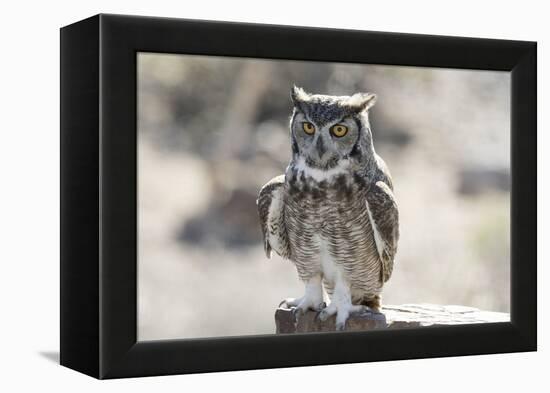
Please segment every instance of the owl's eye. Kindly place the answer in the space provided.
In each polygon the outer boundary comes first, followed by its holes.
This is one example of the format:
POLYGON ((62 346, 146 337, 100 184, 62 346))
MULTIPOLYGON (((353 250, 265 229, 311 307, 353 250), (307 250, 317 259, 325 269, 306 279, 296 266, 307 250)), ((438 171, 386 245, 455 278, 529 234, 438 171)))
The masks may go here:
POLYGON ((348 127, 344 125, 340 124, 336 124, 330 128, 331 133, 335 136, 338 137, 342 137, 346 135, 348 131, 348 127))
POLYGON ((311 135, 315 133, 315 127, 312 123, 308 122, 303 122, 302 125, 303 129, 306 134, 311 135))

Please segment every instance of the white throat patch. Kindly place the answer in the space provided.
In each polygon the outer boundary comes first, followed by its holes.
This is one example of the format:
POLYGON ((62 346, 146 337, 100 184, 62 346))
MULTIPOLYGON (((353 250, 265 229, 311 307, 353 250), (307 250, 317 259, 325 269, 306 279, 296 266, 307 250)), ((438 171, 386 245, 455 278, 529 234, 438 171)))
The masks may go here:
POLYGON ((349 159, 342 159, 335 167, 325 170, 308 166, 305 161, 304 157, 300 157, 296 162, 294 166, 298 173, 303 173, 306 177, 310 177, 319 182, 329 180, 335 176, 346 173, 349 169, 350 165, 349 159))

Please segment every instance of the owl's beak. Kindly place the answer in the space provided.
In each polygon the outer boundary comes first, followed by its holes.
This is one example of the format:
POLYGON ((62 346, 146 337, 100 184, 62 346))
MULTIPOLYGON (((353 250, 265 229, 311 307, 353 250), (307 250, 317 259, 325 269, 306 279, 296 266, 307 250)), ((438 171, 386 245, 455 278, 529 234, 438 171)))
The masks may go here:
POLYGON ((322 137, 323 136, 318 136, 317 142, 316 143, 316 147, 319 158, 321 159, 323 156, 327 151, 327 149, 324 141, 322 137))

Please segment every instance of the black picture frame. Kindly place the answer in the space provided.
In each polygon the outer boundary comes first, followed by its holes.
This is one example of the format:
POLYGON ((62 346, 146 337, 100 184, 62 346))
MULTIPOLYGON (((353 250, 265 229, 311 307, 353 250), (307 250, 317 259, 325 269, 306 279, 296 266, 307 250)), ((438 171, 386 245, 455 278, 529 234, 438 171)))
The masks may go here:
POLYGON ((530 42, 325 29, 100 14, 61 29, 61 364, 97 378, 110 378, 328 364, 528 351, 537 349, 536 310, 537 204, 536 127, 536 42, 530 42), (250 336, 137 342, 136 273, 137 242, 136 103, 136 53, 141 51, 243 57, 511 71, 511 322, 379 331, 250 336))

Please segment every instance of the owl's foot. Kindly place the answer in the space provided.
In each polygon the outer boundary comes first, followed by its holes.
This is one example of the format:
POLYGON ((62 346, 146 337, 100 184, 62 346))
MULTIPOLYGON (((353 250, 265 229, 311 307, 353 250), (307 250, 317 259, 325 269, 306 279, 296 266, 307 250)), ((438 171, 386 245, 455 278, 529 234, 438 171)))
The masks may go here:
POLYGON ((333 315, 336 314, 336 330, 340 331, 345 330, 346 322, 349 317, 350 313, 358 312, 356 313, 367 311, 368 307, 361 305, 354 305, 349 302, 340 302, 340 303, 333 301, 330 305, 322 310, 318 313, 317 318, 322 321, 325 321, 333 315))
POLYGON ((304 314, 307 310, 319 311, 326 307, 326 305, 323 301, 322 289, 320 276, 315 276, 306 282, 304 297, 296 298, 289 298, 282 301, 279 305, 280 308, 284 303, 288 308, 292 308, 293 314, 304 314))
POLYGON ((309 299, 305 296, 299 298, 288 298, 283 300, 279 305, 279 307, 284 306, 291 309, 294 314, 304 314, 308 310, 310 310, 318 312, 326 308, 326 303, 321 300, 318 304, 317 299, 309 299))
POLYGON ((345 280, 343 274, 337 270, 334 280, 334 289, 331 298, 330 305, 321 311, 318 316, 321 321, 325 321, 331 316, 336 314, 335 323, 336 330, 340 331, 345 330, 347 321, 351 313, 358 312, 362 312, 367 310, 367 306, 363 305, 353 304, 352 301, 351 290, 349 282, 345 280))

